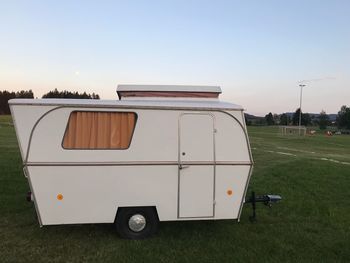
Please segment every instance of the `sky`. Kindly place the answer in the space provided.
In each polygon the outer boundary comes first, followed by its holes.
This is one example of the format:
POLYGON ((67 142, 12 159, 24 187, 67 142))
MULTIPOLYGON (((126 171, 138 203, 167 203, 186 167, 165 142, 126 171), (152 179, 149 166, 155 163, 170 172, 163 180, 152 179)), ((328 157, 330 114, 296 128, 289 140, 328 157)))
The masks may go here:
POLYGON ((118 84, 217 85, 224 90, 220 98, 243 106, 248 113, 263 116, 269 112, 278 113, 295 111, 299 107, 300 81, 306 84, 303 94, 303 112, 317 113, 324 109, 327 113, 337 113, 342 105, 350 105, 350 1, 328 0, 300 0, 192 1, 154 1, 150 0, 138 1, 30 1, 0 0, 0 90, 18 91, 32 89, 36 97, 54 89, 98 93, 102 99, 117 99, 116 88, 118 84))

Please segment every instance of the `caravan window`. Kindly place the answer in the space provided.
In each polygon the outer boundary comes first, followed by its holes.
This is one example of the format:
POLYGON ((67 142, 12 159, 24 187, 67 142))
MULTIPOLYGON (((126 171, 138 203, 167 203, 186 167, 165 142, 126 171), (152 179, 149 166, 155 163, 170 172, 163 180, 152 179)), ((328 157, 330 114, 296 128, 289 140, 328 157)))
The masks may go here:
POLYGON ((66 149, 125 149, 129 148, 136 122, 137 114, 130 112, 104 112, 82 111, 73 111, 70 115, 62 145, 66 149))

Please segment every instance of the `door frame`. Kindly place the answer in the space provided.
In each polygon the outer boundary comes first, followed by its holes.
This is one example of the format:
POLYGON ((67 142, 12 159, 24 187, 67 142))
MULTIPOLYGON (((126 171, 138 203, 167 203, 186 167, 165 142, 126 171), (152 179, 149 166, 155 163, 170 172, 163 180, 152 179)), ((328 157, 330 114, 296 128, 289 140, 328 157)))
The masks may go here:
POLYGON ((215 188, 216 190, 216 151, 215 136, 217 131, 216 128, 216 122, 215 115, 209 112, 203 112, 199 113, 193 112, 187 112, 179 114, 178 119, 178 180, 177 203, 177 218, 180 219, 211 218, 215 218, 215 212, 216 200, 215 202, 216 193, 215 188), (185 115, 203 115, 212 117, 213 123, 213 162, 199 161, 189 162, 185 162, 186 165, 212 165, 213 167, 213 215, 211 216, 206 216, 186 217, 180 217, 180 186, 181 174, 181 170, 180 168, 183 163, 181 161, 180 145, 181 135, 180 137, 181 131, 181 118, 185 115))

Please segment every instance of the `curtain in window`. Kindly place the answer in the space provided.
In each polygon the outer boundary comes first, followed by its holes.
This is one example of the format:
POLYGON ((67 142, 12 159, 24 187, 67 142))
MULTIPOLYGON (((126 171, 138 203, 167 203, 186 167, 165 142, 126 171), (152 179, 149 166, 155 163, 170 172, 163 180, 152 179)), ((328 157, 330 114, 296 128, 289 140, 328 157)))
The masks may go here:
POLYGON ((63 142, 63 147, 67 149, 125 149, 129 147, 135 124, 136 118, 136 114, 127 112, 92 112, 87 111, 83 112, 72 112, 70 116, 68 125, 63 142))

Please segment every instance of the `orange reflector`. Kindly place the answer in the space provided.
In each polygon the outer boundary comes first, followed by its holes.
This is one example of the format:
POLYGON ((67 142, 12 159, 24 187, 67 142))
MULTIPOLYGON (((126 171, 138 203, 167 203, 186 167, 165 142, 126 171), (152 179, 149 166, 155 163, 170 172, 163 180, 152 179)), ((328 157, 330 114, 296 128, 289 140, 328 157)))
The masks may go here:
POLYGON ((57 197, 58 200, 63 200, 63 195, 62 194, 58 194, 57 197))
POLYGON ((227 194, 230 195, 234 194, 233 193, 232 190, 227 190, 227 194))

